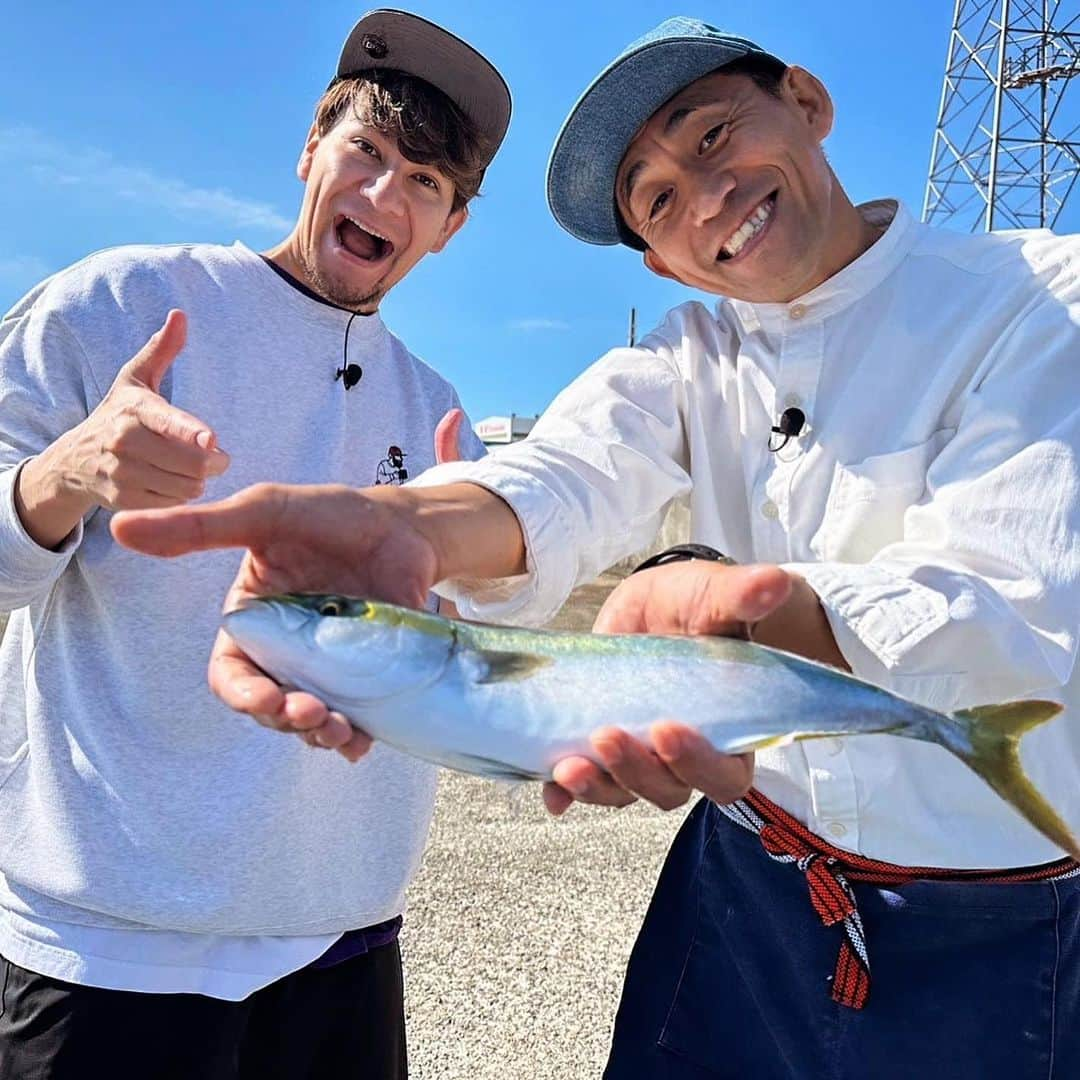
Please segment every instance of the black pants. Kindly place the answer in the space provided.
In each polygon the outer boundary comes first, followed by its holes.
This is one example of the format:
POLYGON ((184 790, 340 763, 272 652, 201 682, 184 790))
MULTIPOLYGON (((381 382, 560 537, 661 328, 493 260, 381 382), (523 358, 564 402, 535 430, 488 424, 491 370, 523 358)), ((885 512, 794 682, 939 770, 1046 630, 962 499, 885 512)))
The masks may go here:
POLYGON ((0 1080, 243 1080, 403 1080, 407 1075, 401 961, 396 941, 326 969, 304 968, 235 1003, 193 994, 148 994, 77 986, 27 971, 0 957, 0 1080))

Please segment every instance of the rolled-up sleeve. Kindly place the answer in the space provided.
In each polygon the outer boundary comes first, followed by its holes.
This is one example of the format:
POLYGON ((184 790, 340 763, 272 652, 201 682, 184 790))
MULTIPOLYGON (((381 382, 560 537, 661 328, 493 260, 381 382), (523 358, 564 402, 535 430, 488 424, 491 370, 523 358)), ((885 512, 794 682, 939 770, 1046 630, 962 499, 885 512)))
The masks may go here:
POLYGON ((957 432, 929 467, 925 496, 905 512, 903 537, 882 549, 867 564, 795 563, 786 568, 804 577, 817 592, 843 654, 857 675, 937 709, 953 709, 1038 695, 1053 696, 1069 681, 1076 661, 1080 600, 1080 349, 1080 307, 1048 299, 1027 313, 988 361, 985 372, 967 396, 957 432))
POLYGON ((639 347, 613 350, 558 396, 524 442, 495 450, 483 462, 446 464, 426 472, 414 482, 423 487, 469 481, 492 491, 508 503, 519 520, 525 540, 527 572, 519 577, 492 581, 446 581, 437 590, 454 602, 465 617, 484 621, 541 624, 553 617, 577 584, 589 580, 626 555, 642 548, 653 539, 669 502, 690 490, 684 423, 685 386, 669 346, 661 337, 649 336, 639 347))

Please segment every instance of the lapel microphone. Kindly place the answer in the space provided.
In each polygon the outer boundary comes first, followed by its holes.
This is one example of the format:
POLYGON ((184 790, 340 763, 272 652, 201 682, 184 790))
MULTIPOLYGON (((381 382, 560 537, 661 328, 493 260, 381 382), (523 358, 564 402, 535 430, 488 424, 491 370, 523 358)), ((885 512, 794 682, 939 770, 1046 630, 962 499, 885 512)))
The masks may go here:
POLYGON ((778 425, 771 427, 768 448, 769 452, 775 453, 784 448, 790 439, 799 435, 805 424, 805 415, 803 411, 795 406, 786 409, 781 413, 778 425), (778 445, 774 445, 774 435, 783 436, 783 441, 778 445))
POLYGON ((337 369, 334 381, 342 380, 346 391, 350 390, 361 381, 363 372, 360 365, 353 363, 348 363, 343 367, 337 369))

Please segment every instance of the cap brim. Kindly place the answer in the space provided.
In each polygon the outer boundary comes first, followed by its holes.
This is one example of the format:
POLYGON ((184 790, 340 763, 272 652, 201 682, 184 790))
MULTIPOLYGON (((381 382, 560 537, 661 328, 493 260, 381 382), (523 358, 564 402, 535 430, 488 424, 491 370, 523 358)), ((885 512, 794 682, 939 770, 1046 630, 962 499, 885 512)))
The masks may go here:
POLYGON ((577 102, 556 139, 548 165, 547 192, 549 207, 559 224, 577 238, 593 244, 612 245, 627 241, 614 198, 616 174, 630 141, 657 109, 692 82, 749 54, 770 56, 752 44, 732 37, 729 43, 692 36, 664 38, 617 60, 597 77, 577 102))
POLYGON ((509 88, 497 69, 481 54, 466 42, 424 18, 399 10, 381 9, 366 13, 356 24, 344 44, 337 68, 337 77, 341 78, 365 69, 384 68, 399 70, 425 81, 446 94, 477 127, 490 148, 485 165, 493 158, 508 129, 512 106, 509 88), (382 43, 383 48, 372 51, 364 45, 373 38, 382 43))

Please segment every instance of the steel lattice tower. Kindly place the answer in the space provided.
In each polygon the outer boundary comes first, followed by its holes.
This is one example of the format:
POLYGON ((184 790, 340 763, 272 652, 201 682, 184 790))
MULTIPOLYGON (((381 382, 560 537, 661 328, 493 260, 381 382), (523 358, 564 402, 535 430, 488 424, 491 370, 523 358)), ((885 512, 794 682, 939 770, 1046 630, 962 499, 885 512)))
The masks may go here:
POLYGON ((973 231, 1007 228, 1052 227, 1080 173, 1080 127, 1076 96, 1066 97, 1071 78, 1080 71, 1080 0, 956 0, 937 127, 935 131, 922 220, 973 231))

